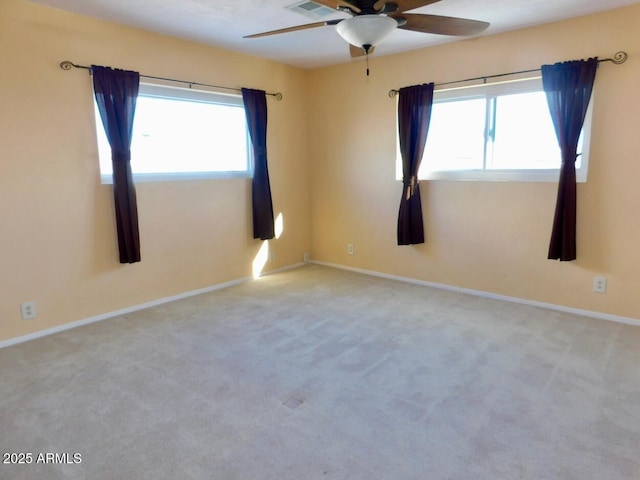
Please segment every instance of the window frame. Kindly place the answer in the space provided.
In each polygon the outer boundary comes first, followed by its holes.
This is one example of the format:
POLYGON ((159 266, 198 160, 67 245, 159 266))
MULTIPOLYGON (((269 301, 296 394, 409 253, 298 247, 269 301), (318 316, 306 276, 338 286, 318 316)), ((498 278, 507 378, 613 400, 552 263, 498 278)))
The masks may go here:
MULTIPOLYGON (((482 169, 452 170, 427 170, 423 168, 428 165, 428 158, 423 158, 419 175, 419 180, 487 181, 540 182, 558 182, 560 167, 551 169, 486 169, 486 158, 482 169)), ((438 89, 434 93, 434 103, 441 101, 449 101, 457 99, 485 97, 534 92, 543 92, 541 76, 537 76, 505 81, 501 81, 477 85, 438 89)), ((588 106, 582 133, 582 152, 578 152, 581 157, 580 167, 576 166, 576 182, 583 183, 587 181, 589 160, 590 141, 594 102, 593 93, 588 106)), ((402 180, 402 164, 398 141, 398 147, 396 167, 396 175, 398 180, 402 180)), ((485 153, 486 149, 487 132, 485 132, 485 153)), ((488 126, 489 118, 485 122, 485 130, 488 126)))
MULTIPOLYGON (((141 82, 138 96, 172 99, 176 100, 236 106, 244 109, 242 95, 225 93, 215 91, 180 87, 158 83, 141 82)), ((247 152, 247 170, 194 171, 186 172, 169 172, 137 173, 133 170, 132 175, 135 182, 179 181, 186 180, 243 178, 252 178, 254 170, 252 145, 248 128, 245 121, 245 133, 247 152)), ((98 109, 94 98, 94 106, 96 121, 96 141, 98 148, 99 163, 111 163, 111 150, 106 137, 98 109)), ((112 173, 103 173, 101 165, 100 168, 101 184, 113 184, 112 173)))

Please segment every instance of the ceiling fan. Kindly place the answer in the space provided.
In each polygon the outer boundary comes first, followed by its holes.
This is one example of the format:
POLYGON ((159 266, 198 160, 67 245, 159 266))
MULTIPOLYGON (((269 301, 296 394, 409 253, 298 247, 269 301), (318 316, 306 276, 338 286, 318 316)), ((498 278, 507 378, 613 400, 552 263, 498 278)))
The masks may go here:
POLYGON ((490 26, 487 22, 428 14, 410 13, 405 12, 441 1, 441 0, 313 0, 314 2, 350 15, 350 18, 323 21, 279 29, 245 36, 244 38, 255 38, 326 26, 336 26, 337 33, 350 44, 350 53, 353 58, 373 53, 374 48, 396 28, 425 33, 458 36, 472 36, 480 33, 490 26))

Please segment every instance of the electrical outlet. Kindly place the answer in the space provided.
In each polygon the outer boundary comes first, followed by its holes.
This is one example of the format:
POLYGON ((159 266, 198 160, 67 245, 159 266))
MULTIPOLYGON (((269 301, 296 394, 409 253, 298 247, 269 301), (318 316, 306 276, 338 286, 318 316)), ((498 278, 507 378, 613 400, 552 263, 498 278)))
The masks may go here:
POLYGON ((304 263, 308 263, 309 261, 309 256, 308 252, 303 252, 302 257, 302 259, 304 263))
POLYGON ((34 319, 36 316, 36 311, 35 302, 31 301, 32 302, 26 302, 21 304, 21 312, 22 318, 23 320, 27 320, 34 319))
POLYGON ((593 278, 593 292, 598 293, 606 293, 607 283, 607 278, 605 277, 599 277, 597 276, 593 278))
POLYGON ((354 255, 355 251, 354 248, 354 244, 350 243, 347 246, 347 251, 348 255, 354 255))
POLYGON ((269 263, 274 263, 276 260, 276 255, 275 251, 270 251, 268 255, 268 259, 269 263))

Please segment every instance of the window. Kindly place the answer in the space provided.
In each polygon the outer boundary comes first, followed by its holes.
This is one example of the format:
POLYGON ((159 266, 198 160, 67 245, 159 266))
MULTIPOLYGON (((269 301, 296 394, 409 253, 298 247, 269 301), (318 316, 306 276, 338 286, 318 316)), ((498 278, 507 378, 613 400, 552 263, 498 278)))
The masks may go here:
MULTIPOLYGON (((561 162, 559 146, 540 77, 536 78, 435 91, 430 125, 424 154, 419 173, 419 179, 476 180, 499 181, 557 181, 561 162)), ((579 182, 586 182, 588 161, 588 134, 591 121, 591 108, 590 104, 578 147, 578 157, 576 162, 577 178, 579 182)), ((397 178, 402 179, 401 160, 398 152, 397 178)))
MULTIPOLYGON (((238 95, 229 95, 205 91, 156 85, 141 84, 134 119, 131 168, 136 181, 242 176, 251 176, 251 149, 242 97, 238 95)), ((102 183, 112 183, 111 151, 96 105, 96 125, 102 183)))

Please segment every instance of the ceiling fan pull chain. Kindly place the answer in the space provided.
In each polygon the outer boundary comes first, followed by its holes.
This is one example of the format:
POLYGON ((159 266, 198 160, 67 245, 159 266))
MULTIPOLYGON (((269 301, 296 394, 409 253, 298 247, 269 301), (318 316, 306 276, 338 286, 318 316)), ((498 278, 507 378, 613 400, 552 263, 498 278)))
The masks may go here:
POLYGON ((370 74, 369 63, 369 53, 371 49, 372 45, 368 44, 362 45, 365 52, 366 62, 366 75, 368 78, 370 74))

